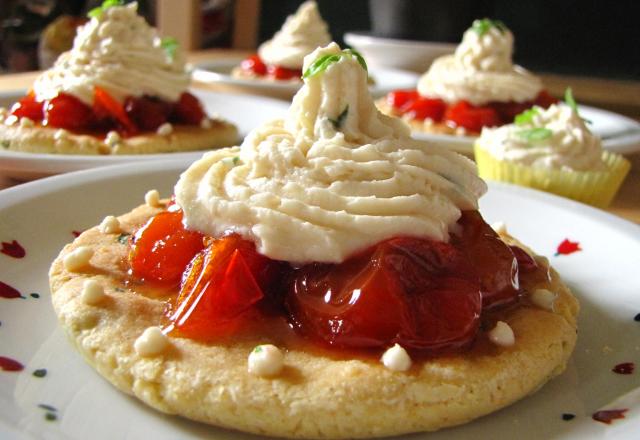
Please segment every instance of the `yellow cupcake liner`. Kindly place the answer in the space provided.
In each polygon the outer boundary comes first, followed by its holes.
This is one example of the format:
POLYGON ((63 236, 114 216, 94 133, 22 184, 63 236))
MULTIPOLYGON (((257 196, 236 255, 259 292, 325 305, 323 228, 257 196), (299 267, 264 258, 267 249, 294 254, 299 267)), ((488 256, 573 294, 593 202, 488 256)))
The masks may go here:
POLYGON ((576 200, 600 208, 606 208, 612 200, 630 169, 630 162, 620 155, 603 151, 602 158, 607 167, 605 171, 573 171, 527 166, 497 159, 476 143, 474 147, 475 158, 478 168, 479 175, 484 179, 508 182, 545 191, 576 200))

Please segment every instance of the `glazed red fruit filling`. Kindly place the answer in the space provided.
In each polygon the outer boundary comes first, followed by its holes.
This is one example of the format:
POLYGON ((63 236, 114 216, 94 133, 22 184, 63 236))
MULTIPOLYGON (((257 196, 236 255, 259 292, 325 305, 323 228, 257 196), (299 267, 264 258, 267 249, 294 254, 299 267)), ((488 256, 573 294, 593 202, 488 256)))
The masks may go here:
POLYGON ((497 126, 512 123, 517 115, 535 105, 546 108, 558 101, 546 91, 541 91, 534 100, 520 103, 514 102, 491 102, 484 106, 475 106, 466 101, 460 101, 450 105, 439 99, 429 98, 421 96, 416 90, 395 90, 386 96, 387 104, 393 108, 402 115, 407 115, 412 119, 421 120, 430 119, 437 123, 443 123, 452 127, 462 127, 473 133, 479 133, 483 127, 497 126))
POLYGON ((482 312, 515 302, 519 296, 518 263, 522 261, 524 272, 533 270, 535 263, 524 251, 505 245, 476 211, 464 211, 458 225, 460 232, 447 243, 417 238, 402 237, 386 240, 338 264, 310 264, 295 268, 286 263, 270 259, 256 252, 254 245, 237 235, 214 239, 183 229, 180 210, 164 212, 153 218, 134 235, 130 257, 131 272, 134 276, 169 286, 176 285, 181 277, 179 296, 168 306, 167 315, 173 332, 179 336, 206 341, 230 335, 262 318, 264 310, 279 310, 299 333, 321 344, 341 348, 384 348, 396 342, 415 351, 429 353, 466 348, 473 342, 478 331, 482 312))
POLYGON ((177 102, 169 102, 149 96, 127 97, 123 104, 116 100, 105 90, 97 86, 94 89, 94 99, 91 107, 70 94, 60 93, 53 99, 42 101, 37 101, 32 91, 16 103, 11 110, 11 114, 20 117, 26 117, 45 126, 68 129, 77 132, 99 135, 103 135, 110 131, 116 131, 125 136, 130 136, 142 132, 155 131, 158 127, 167 122, 175 124, 198 125, 205 116, 202 105, 196 97, 187 92, 183 93, 177 102))
POLYGON ((250 74, 260 77, 265 77, 280 80, 287 80, 295 78, 300 78, 302 75, 302 69, 291 69, 280 66, 270 65, 263 62, 257 54, 254 54, 241 62, 240 67, 242 70, 250 74))

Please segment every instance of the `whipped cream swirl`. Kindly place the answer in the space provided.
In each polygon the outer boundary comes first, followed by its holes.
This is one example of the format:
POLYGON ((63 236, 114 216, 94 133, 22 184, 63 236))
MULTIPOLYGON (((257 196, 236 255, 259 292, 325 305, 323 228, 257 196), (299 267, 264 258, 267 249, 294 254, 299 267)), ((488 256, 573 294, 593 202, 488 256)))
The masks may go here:
POLYGON ((484 105, 492 101, 506 102, 510 101, 521 102, 533 100, 542 89, 541 81, 522 67, 512 64, 513 46, 513 34, 503 26, 490 26, 483 32, 479 32, 475 26, 465 32, 461 43, 453 54, 437 58, 430 68, 418 81, 418 90, 421 95, 440 98, 449 103, 465 100, 474 105, 484 105))
POLYGON ((186 227, 217 237, 232 230, 255 242, 259 252, 271 258, 296 263, 321 262, 340 262, 356 252, 395 236, 425 237, 441 241, 448 241, 448 228, 458 220, 462 210, 477 209, 477 198, 487 190, 484 182, 477 177, 475 165, 468 159, 444 148, 412 139, 408 128, 401 120, 383 115, 376 108, 367 86, 367 72, 355 58, 334 44, 318 49, 305 58, 305 70, 313 62, 326 55, 342 54, 339 60, 328 66, 325 71, 305 79, 305 83, 294 98, 286 119, 273 121, 253 130, 240 147, 211 151, 182 174, 175 188, 176 201, 183 208, 186 227))
POLYGON ((484 128, 477 144, 497 159, 529 166, 580 171, 591 171, 602 170, 606 168, 602 158, 602 151, 601 140, 597 135, 592 134, 581 117, 569 105, 560 104, 544 109, 536 107, 529 111, 531 115, 529 123, 512 124, 493 129, 489 128, 484 128))
POLYGON ((320 15, 315 1, 306 1, 299 8, 295 14, 288 16, 284 24, 271 40, 265 42, 258 48, 258 54, 263 61, 268 64, 280 66, 291 69, 299 69, 303 66, 304 57, 320 46, 325 46, 331 42, 331 37, 328 31, 328 27, 320 15))
POLYGON ((188 86, 190 79, 189 73, 186 69, 184 58, 180 50, 176 50, 174 56, 169 56, 163 48, 157 31, 146 23, 145 19, 137 14, 137 3, 132 3, 125 6, 114 6, 106 9, 99 15, 80 28, 74 40, 73 48, 59 57, 52 68, 42 73, 36 80, 33 88, 38 100, 52 99, 61 92, 71 94, 89 105, 93 102, 94 86, 100 86, 121 102, 128 96, 136 96, 147 95, 161 98, 168 101, 176 101, 188 86))

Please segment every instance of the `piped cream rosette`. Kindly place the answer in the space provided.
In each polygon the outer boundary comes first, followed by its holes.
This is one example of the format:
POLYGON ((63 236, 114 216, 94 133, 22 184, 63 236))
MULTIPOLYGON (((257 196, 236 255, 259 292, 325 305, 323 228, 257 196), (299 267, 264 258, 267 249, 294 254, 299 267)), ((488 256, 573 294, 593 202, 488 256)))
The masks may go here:
POLYGON ((175 188, 176 201, 183 209, 186 226, 212 236, 235 232, 255 242, 259 252, 271 258, 295 263, 318 262, 340 262, 355 252, 389 238, 399 236, 416 236, 447 241, 449 227, 457 221, 462 210, 477 209, 477 198, 486 191, 486 184, 477 176, 475 165, 468 159, 441 147, 412 139, 407 126, 400 120, 383 115, 376 108, 367 88, 367 72, 360 57, 333 44, 318 49, 305 58, 305 84, 294 98, 286 119, 273 121, 254 130, 240 146, 209 152, 182 174, 175 188))

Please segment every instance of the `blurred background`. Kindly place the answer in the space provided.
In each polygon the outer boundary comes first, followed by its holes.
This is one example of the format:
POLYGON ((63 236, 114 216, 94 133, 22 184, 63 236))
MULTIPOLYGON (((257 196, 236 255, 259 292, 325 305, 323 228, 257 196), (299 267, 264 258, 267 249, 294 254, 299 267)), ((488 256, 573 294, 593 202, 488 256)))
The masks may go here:
MULTIPOLYGON (((515 61, 534 71, 616 79, 640 80, 640 38, 638 30, 640 3, 636 0, 597 1, 571 0, 529 0, 525 2, 506 0, 318 0, 319 8, 336 41, 343 43, 344 33, 354 31, 389 38, 457 43, 474 18, 489 17, 503 20, 512 30, 516 39, 515 61)), ((0 73, 42 69, 60 52, 69 47, 77 25, 83 22, 87 11, 102 2, 89 0, 0 0, 0 73)), ((198 35, 190 48, 232 47, 249 49, 270 38, 281 26, 286 16, 294 12, 303 0, 256 0, 243 2, 239 0, 202 0, 195 2, 200 9, 198 35), (245 35, 234 36, 239 31, 245 35)), ((151 24, 156 24, 159 3, 170 1, 180 5, 191 4, 193 0, 138 0, 139 8, 151 24)))

